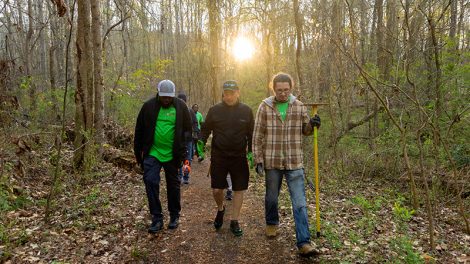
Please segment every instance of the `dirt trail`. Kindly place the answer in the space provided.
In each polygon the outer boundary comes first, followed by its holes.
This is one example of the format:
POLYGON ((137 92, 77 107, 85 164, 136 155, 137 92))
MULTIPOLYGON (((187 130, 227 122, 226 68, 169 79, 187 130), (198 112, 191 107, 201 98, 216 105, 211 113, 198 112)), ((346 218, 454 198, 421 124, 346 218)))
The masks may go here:
MULTIPOLYGON (((146 250, 146 255, 142 260, 146 262, 171 263, 270 263, 311 262, 312 259, 303 259, 296 254, 294 231, 286 227, 281 229, 281 234, 275 239, 267 239, 264 235, 264 199, 263 195, 264 185, 258 180, 252 179, 249 189, 246 193, 240 221, 244 234, 240 237, 236 237, 229 231, 229 223, 231 215, 231 201, 226 201, 226 213, 223 227, 216 233, 212 223, 216 210, 210 187, 210 180, 206 175, 210 161, 206 160, 201 163, 193 162, 190 185, 182 185, 182 209, 179 228, 173 231, 166 229, 168 218, 167 214, 165 225, 165 230, 157 235, 146 235, 144 228, 138 233, 135 241, 140 250, 146 250)), ((146 224, 148 221, 145 216, 146 224)), ((136 259, 127 259, 131 261, 136 259)))
MULTIPOLYGON (((324 173, 321 198, 322 212, 322 238, 312 238, 322 253, 317 259, 306 259, 297 255, 294 227, 288 193, 284 185, 279 202, 281 219, 280 236, 269 241, 264 234, 264 179, 252 174, 239 220, 244 232, 243 237, 234 237, 229 228, 231 201, 226 202, 227 212, 222 230, 216 232, 212 223, 216 210, 210 187, 210 179, 206 176, 209 165, 208 159, 201 163, 193 162, 191 184, 182 186, 182 208, 180 226, 175 230, 167 230, 168 217, 164 176, 161 185, 161 197, 165 216, 165 229, 156 235, 146 233, 150 220, 142 175, 120 169, 109 163, 100 163, 100 169, 88 177, 66 174, 60 195, 55 199, 56 209, 49 225, 44 225, 43 218, 44 208, 41 202, 46 197, 49 184, 47 176, 33 177, 28 174, 22 180, 30 185, 24 186, 36 201, 30 202, 22 209, 9 211, 2 220, 5 225, 0 227, 0 262, 13 263, 50 263, 54 262, 77 263, 317 263, 337 263, 344 261, 359 263, 409 262, 408 259, 430 258, 429 254, 441 263, 463 263, 470 254, 468 247, 470 237, 462 232, 462 226, 458 213, 444 206, 438 212, 438 225, 436 231, 439 250, 428 252, 427 229, 423 209, 406 222, 398 217, 394 209, 402 198, 396 187, 386 182, 368 178, 342 178, 324 173)), ((314 224, 314 195, 307 190, 310 224, 314 224)))
MULTIPOLYGON (((7 263, 50 263, 56 261, 70 263, 294 263, 312 262, 312 259, 304 259, 298 256, 295 246, 295 234, 285 208, 281 210, 284 224, 280 228, 281 233, 276 239, 268 240, 264 235, 264 185, 259 178, 252 176, 250 185, 245 197, 240 220, 244 235, 236 238, 229 230, 231 214, 231 201, 226 202, 226 214, 223 227, 217 233, 213 226, 216 208, 210 187, 210 179, 206 176, 209 165, 209 159, 201 163, 193 162, 190 185, 182 185, 182 208, 179 228, 175 230, 167 230, 168 218, 165 181, 162 176, 160 196, 165 216, 165 229, 156 235, 147 234, 150 219, 144 185, 141 175, 123 170, 108 163, 101 164, 101 171, 89 182, 79 182, 79 178, 69 175, 67 181, 71 189, 63 192, 57 199, 58 207, 51 220, 51 225, 43 225, 43 210, 42 206, 34 205, 26 210, 11 211, 7 215, 8 221, 12 222, 10 244, 0 246, 0 256, 5 257, 9 254, 7 263)), ((39 190, 44 189, 45 185, 38 188, 38 195, 47 193, 39 190)))

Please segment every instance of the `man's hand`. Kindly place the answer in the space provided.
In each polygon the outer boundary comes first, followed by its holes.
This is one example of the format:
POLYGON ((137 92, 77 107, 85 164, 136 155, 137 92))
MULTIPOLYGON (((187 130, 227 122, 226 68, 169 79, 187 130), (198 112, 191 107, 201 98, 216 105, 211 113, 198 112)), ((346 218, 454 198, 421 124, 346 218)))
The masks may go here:
POLYGON ((183 164, 183 168, 182 169, 185 175, 186 173, 186 175, 189 174, 191 172, 191 168, 190 164, 188 160, 185 160, 183 164))
POLYGON ((202 140, 198 140, 197 143, 197 150, 199 157, 201 161, 205 158, 205 145, 203 141, 202 140))
POLYGON ((193 140, 198 139, 198 132, 197 131, 193 131, 192 134, 192 138, 193 140))
POLYGON ((260 176, 264 176, 265 173, 263 163, 257 163, 256 166, 255 171, 256 169, 256 173, 260 176))
POLYGON ((138 155, 135 156, 137 165, 141 167, 142 170, 143 168, 143 159, 144 161, 143 155, 143 151, 140 151, 139 154, 141 155, 136 154, 138 155))
POLYGON ((321 124, 321 121, 319 116, 317 115, 316 115, 310 119, 310 124, 313 128, 314 127, 320 128, 321 124))
POLYGON ((249 168, 253 168, 254 167, 254 163, 253 154, 252 152, 248 152, 247 155, 246 155, 249 166, 249 168))

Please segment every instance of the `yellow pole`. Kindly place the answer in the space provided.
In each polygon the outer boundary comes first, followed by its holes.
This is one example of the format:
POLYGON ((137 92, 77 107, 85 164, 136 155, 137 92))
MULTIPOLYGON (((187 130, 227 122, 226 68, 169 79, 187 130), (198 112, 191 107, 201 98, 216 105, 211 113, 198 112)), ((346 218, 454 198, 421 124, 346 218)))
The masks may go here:
MULTIPOLYGON (((320 196, 319 189, 319 175, 318 154, 318 128, 314 126, 314 139, 313 143, 314 153, 314 164, 315 180, 316 212, 316 228, 317 232, 316 233, 317 237, 320 237, 320 230, 321 226, 320 221, 320 207, 319 194, 320 196)), ((317 113, 317 105, 313 104, 315 105, 312 105, 312 116, 315 116, 317 113)))

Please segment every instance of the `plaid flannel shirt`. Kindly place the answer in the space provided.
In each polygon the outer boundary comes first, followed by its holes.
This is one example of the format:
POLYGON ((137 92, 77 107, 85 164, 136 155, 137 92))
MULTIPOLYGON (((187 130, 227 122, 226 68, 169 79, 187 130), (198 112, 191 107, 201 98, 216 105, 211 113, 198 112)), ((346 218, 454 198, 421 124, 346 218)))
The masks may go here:
POLYGON ((306 108, 301 101, 297 100, 294 96, 290 96, 288 107, 285 119, 283 122, 281 116, 275 105, 274 95, 262 101, 259 107, 256 115, 254 132, 253 137, 253 151, 256 163, 263 163, 265 169, 282 169, 291 170, 303 168, 303 151, 302 146, 303 124, 309 123, 309 116, 306 108))

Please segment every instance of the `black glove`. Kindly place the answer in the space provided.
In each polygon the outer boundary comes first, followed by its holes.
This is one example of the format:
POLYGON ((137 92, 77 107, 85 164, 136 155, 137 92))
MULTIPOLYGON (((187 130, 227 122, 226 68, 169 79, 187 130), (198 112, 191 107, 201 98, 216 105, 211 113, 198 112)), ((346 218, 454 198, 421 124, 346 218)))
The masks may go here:
POLYGON ((315 127, 320 128, 321 124, 321 121, 319 116, 317 115, 316 115, 310 119, 310 123, 312 127, 315 127))
POLYGON ((264 176, 264 172, 265 174, 263 163, 257 163, 255 168, 256 172, 259 176, 264 176))

